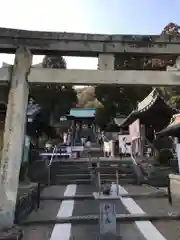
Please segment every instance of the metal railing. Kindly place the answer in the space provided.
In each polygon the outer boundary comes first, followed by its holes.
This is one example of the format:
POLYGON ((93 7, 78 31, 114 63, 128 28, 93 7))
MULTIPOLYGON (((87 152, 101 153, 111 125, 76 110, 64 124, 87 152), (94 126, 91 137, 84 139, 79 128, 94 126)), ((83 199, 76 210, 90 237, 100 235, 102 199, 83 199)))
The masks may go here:
POLYGON ((53 149, 53 154, 52 152, 51 158, 48 165, 47 164, 48 172, 48 186, 50 186, 51 178, 51 166, 54 159, 54 156, 58 155, 57 154, 57 146, 55 145, 53 149))
POLYGON ((137 162, 133 154, 132 147, 131 149, 131 153, 130 154, 133 166, 137 179, 137 183, 140 185, 142 182, 144 178, 142 171, 139 164, 137 162))
MULTIPOLYGON (((153 152, 152 153, 153 157, 157 151, 158 153, 158 149, 154 146, 152 142, 150 141, 145 137, 145 141, 146 141, 148 147, 152 149, 153 152)), ((146 149, 146 152, 144 148, 144 153, 148 152, 147 151, 146 149)))
POLYGON ((131 152, 131 157, 133 164, 137 166, 138 165, 136 161, 134 155, 133 157, 132 149, 131 152))

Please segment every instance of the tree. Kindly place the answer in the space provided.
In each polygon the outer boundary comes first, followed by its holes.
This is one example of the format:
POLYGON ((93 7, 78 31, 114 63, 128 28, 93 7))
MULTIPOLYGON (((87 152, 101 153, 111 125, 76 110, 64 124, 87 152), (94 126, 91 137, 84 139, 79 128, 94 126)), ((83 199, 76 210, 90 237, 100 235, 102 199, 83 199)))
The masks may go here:
MULTIPOLYGON (((178 86, 172 86, 174 87, 169 87, 163 88, 165 87, 160 88, 162 93, 164 97, 172 107, 180 109, 180 87, 178 86)), ((172 22, 167 25, 166 25, 161 34, 161 36, 168 37, 170 42, 173 38, 179 38, 180 36, 179 29, 180 31, 180 26, 172 22)), ((171 66, 174 65, 175 65, 176 57, 170 55, 171 63, 172 61, 171 66)))
MULTIPOLYGON (((69 112, 70 108, 71 108, 75 105, 77 101, 77 97, 76 92, 72 86, 71 85, 57 84, 47 84, 47 85, 40 86, 42 85, 36 86, 31 90, 31 96, 35 101, 46 109, 47 113, 49 116, 51 115, 53 119, 59 120, 60 117, 65 114, 69 112)), ((42 63, 42 67, 45 68, 66 68, 66 63, 63 57, 61 56, 45 56, 42 63)))
POLYGON ((95 90, 93 86, 88 86, 90 87, 80 88, 82 89, 77 89, 77 96, 78 100, 77 107, 84 108, 93 108, 95 109, 101 106, 101 104, 97 99, 95 95, 95 90))
POLYGON ((107 127, 108 123, 110 123, 112 119, 112 115, 111 113, 113 112, 111 108, 110 110, 107 106, 105 107, 100 107, 96 109, 95 120, 96 124, 103 130, 107 127))
MULTIPOLYGON (((152 89, 151 87, 143 86, 134 87, 128 86, 113 86, 96 86, 95 92, 97 99, 104 105, 104 110, 101 109, 100 111, 110 115, 110 119, 118 113, 125 115, 129 114, 136 106, 138 102, 143 100, 150 92, 152 89)), ((172 66, 175 62, 177 56, 158 56, 154 57, 150 56, 130 56, 126 54, 116 57, 115 66, 115 70, 158 70, 164 71, 168 65, 172 66)), ((180 108, 180 87, 171 87, 167 88, 160 88, 165 98, 173 107, 180 108)), ((177 24, 169 23, 164 29, 161 34, 159 38, 165 38, 170 41, 175 38, 180 36, 179 32, 180 28, 177 24)), ((149 38, 148 43, 151 44, 153 39, 149 38)), ((147 42, 144 43, 147 44, 147 42)))
POLYGON ((127 116, 132 110, 136 108, 138 102, 143 100, 150 92, 152 88, 150 87, 140 87, 140 86, 137 88, 129 86, 130 87, 106 86, 97 86, 95 90, 96 96, 99 101, 103 104, 104 108, 104 113, 108 114, 109 115, 109 119, 111 119, 116 116, 117 113, 121 113, 119 114, 127 116))
POLYGON ((132 110, 136 108, 138 102, 143 100, 149 93, 152 89, 148 87, 142 87, 134 88, 136 87, 131 87, 105 86, 97 86, 95 90, 96 96, 98 100, 102 103, 103 107, 96 112, 96 121, 98 125, 102 128, 103 128, 109 124, 111 120, 115 117, 118 112, 122 115, 127 116, 132 110))

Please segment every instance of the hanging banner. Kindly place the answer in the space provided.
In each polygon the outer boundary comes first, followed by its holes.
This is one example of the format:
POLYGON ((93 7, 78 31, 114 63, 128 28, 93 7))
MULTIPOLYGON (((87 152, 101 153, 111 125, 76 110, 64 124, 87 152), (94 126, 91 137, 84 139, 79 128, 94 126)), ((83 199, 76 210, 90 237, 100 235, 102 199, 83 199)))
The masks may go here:
POLYGON ((131 140, 132 141, 136 139, 140 138, 140 120, 138 119, 135 121, 130 125, 129 126, 129 132, 131 140))
POLYGON ((140 120, 138 119, 135 121, 130 125, 129 126, 129 131, 131 142, 131 150, 133 155, 135 154, 139 154, 140 152, 140 120))

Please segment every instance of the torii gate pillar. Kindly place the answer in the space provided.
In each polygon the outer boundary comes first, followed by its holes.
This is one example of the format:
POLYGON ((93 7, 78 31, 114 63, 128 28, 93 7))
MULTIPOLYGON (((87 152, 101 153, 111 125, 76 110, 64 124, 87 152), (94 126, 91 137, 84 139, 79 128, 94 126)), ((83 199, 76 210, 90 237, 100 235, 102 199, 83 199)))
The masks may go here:
POLYGON ((98 61, 98 69, 101 70, 114 70, 114 63, 115 59, 114 54, 99 54, 98 61))
POLYGON ((4 134, 1 167, 0 192, 0 217, 1 227, 10 227, 13 225, 17 194, 19 182, 19 175, 22 157, 23 151, 24 141, 24 137, 26 118, 26 113, 28 100, 29 90, 27 79, 27 76, 31 67, 32 57, 31 53, 24 47, 19 47, 16 53, 15 58, 15 62, 12 71, 12 75, 9 93, 8 98, 7 110, 6 115, 4 134))

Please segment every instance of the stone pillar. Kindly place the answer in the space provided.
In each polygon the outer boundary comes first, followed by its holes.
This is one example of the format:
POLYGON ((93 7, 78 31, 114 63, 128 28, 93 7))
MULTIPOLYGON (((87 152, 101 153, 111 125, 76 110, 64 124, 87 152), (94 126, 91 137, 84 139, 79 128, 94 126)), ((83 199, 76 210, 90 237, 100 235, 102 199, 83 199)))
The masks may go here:
POLYGON ((101 70, 114 70, 114 60, 115 62, 114 54, 99 54, 98 61, 98 69, 101 70))
POLYGON ((12 69, 12 76, 10 88, 8 98, 8 102, 6 115, 3 145, 2 156, 1 172, 0 185, 0 206, 1 210, 0 215, 0 222, 4 224, 0 226, 1 227, 10 227, 13 225, 15 208, 18 188, 19 182, 19 175, 22 157, 24 141, 24 135, 26 120, 26 113, 28 101, 29 87, 28 88, 27 76, 29 72, 32 60, 32 57, 29 51, 23 47, 19 47, 16 53, 14 65, 12 69))

